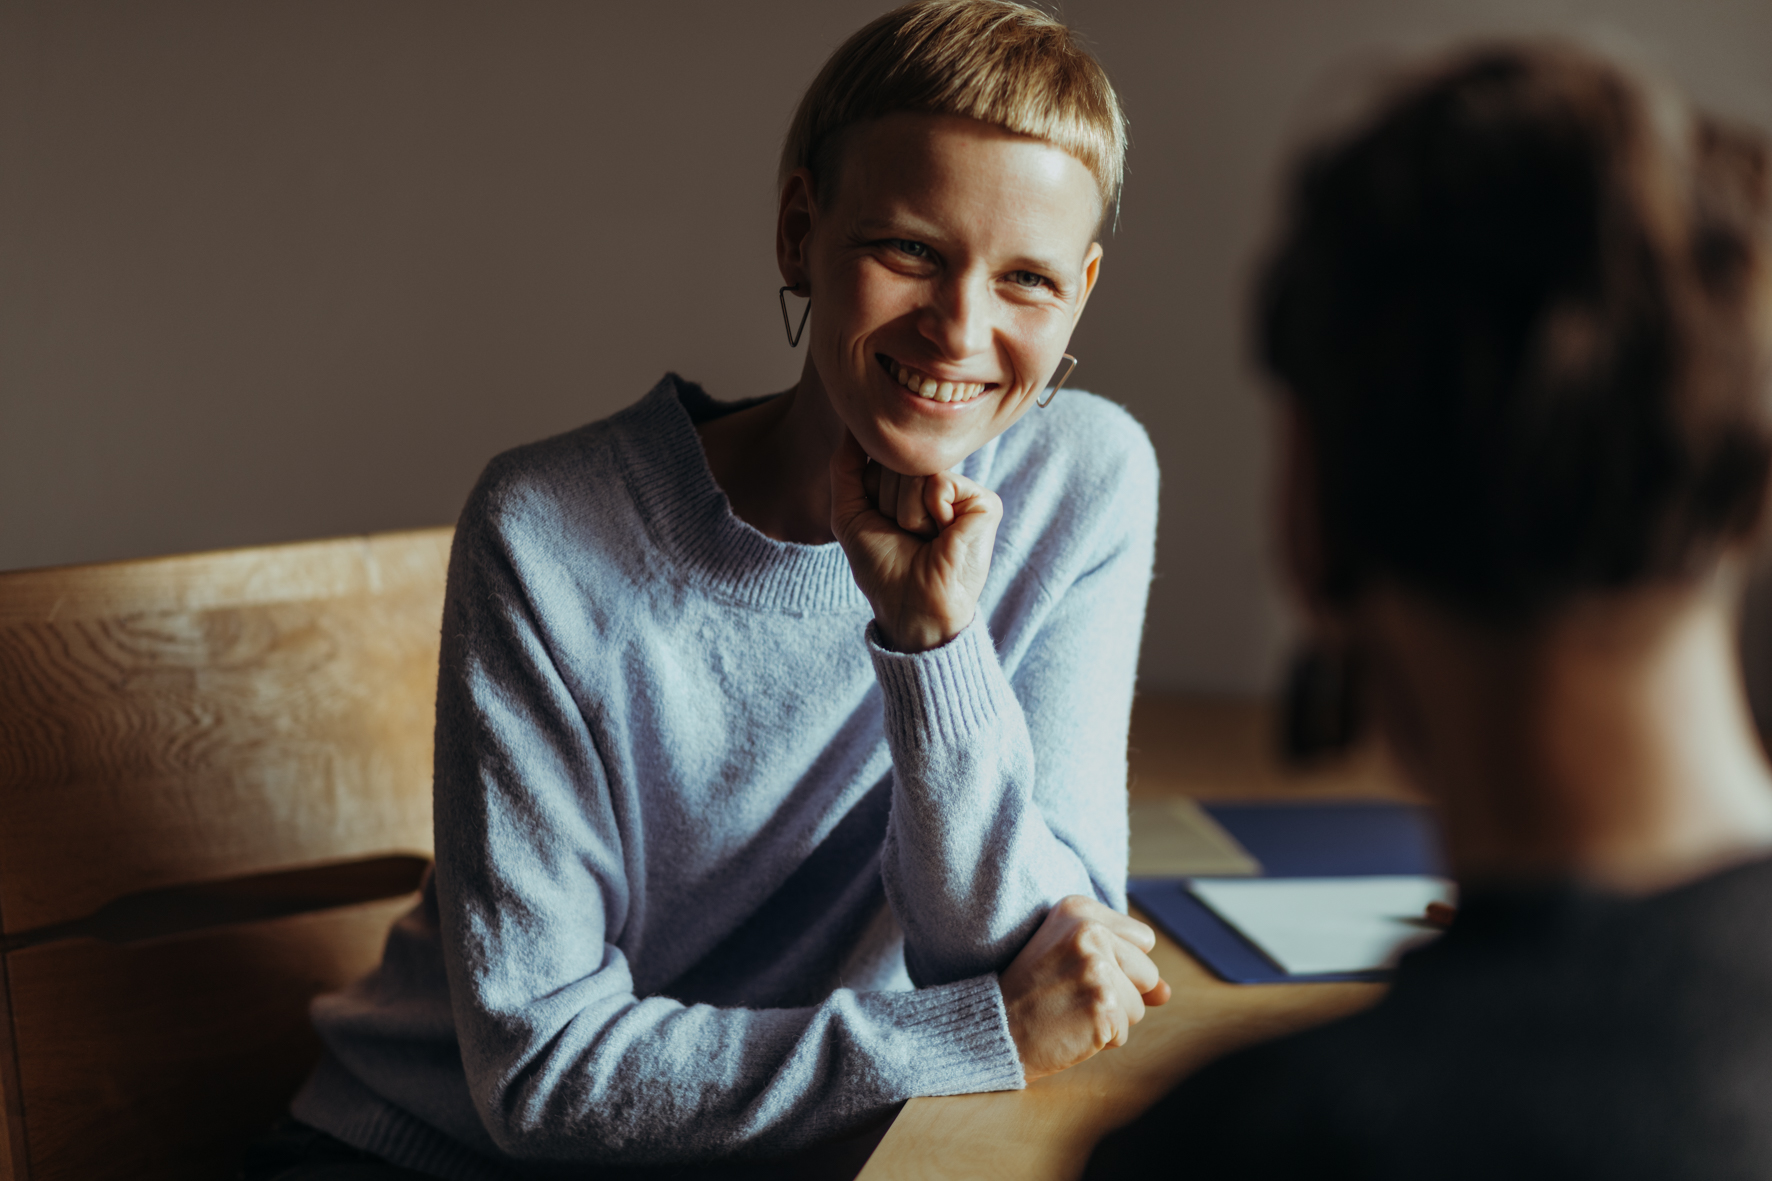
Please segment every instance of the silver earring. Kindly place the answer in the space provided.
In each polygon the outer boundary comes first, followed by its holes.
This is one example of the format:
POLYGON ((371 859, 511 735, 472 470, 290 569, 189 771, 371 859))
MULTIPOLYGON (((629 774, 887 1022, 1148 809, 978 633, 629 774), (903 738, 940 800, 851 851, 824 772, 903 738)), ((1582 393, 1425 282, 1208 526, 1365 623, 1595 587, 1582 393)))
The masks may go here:
POLYGON ((1049 406, 1078 364, 1078 358, 1067 353, 1062 355, 1064 361, 1069 363, 1063 372, 1062 376, 1058 376, 1051 386, 1036 403, 1041 409, 1049 406))
POLYGON ((797 331, 791 327, 786 301, 786 294, 796 290, 797 285, 782 286, 778 293, 784 325, 784 329, 787 333, 790 348, 796 348, 803 334, 810 311, 810 296, 797 331))

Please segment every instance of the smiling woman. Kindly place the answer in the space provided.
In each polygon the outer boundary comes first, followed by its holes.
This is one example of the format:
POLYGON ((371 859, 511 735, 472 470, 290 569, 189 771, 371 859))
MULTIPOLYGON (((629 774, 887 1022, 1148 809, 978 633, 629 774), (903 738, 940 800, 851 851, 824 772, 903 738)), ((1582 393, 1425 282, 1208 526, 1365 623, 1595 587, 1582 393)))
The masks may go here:
POLYGON ((949 469, 1016 421, 1055 368, 1097 277, 1103 249, 1093 239, 1100 208, 1094 180, 1079 160, 1049 143, 968 118, 897 112, 853 131, 843 170, 820 205, 809 171, 795 168, 784 186, 778 247, 784 279, 818 298, 802 387, 819 382, 835 415, 877 463, 908 474, 927 475, 949 469))
POLYGON ((887 644, 899 651, 924 650, 951 640, 967 625, 986 571, 1000 509, 995 497, 953 470, 1024 415, 1057 364, 1097 277, 1103 248, 1093 240, 1102 205, 1094 177, 1078 159, 1053 144, 966 117, 897 111, 849 131, 839 175, 821 187, 805 166, 791 170, 784 181, 777 238, 779 263, 790 288, 817 295, 801 382, 780 397, 699 426, 711 469, 739 517, 779 540, 815 543, 842 539, 887 644), (877 507, 904 535, 908 554, 931 546, 975 574, 967 593, 932 599, 934 617, 911 619, 918 609, 857 552, 856 537, 874 521, 877 507), (781 479, 792 457, 834 456, 831 475, 808 463, 799 479, 781 479))
POLYGON ((314 1009, 329 1054, 247 1176, 313 1178, 343 1160, 367 1176, 505 1177, 522 1163, 652 1166, 791 1157, 804 1175, 851 1175, 897 1104, 913 1096, 1014 1088, 1114 1045, 1167 990, 1147 956, 1153 933, 1123 913, 1126 860, 1125 749, 1133 676, 1152 557, 1157 472, 1144 432, 1115 405, 1075 392, 1037 411, 1100 272, 1099 226, 1118 198, 1124 139, 1120 109, 1101 69, 1052 17, 1004 0, 935 0, 889 12, 840 47, 801 103, 784 152, 776 244, 783 283, 811 301, 801 379, 776 395, 722 403, 673 375, 620 415, 494 459, 462 514, 451 559, 438 696, 435 798, 437 861, 418 908, 396 925, 378 971, 314 1009))

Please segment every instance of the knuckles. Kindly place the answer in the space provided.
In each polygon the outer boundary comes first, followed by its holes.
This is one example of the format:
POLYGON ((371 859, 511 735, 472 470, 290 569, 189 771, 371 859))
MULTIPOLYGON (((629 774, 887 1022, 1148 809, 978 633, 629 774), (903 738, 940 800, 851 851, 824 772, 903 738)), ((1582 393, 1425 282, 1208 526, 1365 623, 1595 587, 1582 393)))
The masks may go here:
POLYGON ((1112 934, 1099 923, 1085 922, 1071 932, 1065 942, 1064 949, 1074 992, 1078 1001, 1096 1010, 1114 1006, 1120 968, 1111 946, 1112 934))
MULTIPOLYGON (((1058 902, 1049 914, 1039 958, 1043 961, 1040 1008, 1045 1010, 1053 1034, 1068 1026, 1069 1032, 1058 1036, 1063 1049, 1053 1044, 1053 1069, 1065 1069, 1105 1049, 1126 1044, 1132 1027, 1143 1015, 1144 1005, 1125 995, 1128 986, 1138 991, 1119 964, 1119 935, 1106 919, 1113 916, 1097 900, 1081 895, 1071 895, 1058 902)), ((1030 999, 1017 996, 1017 1008, 1030 999)))
POLYGON ((1079 894, 1073 894, 1064 897, 1054 906, 1051 913, 1065 919, 1080 921, 1088 919, 1095 904, 1093 900, 1079 894))

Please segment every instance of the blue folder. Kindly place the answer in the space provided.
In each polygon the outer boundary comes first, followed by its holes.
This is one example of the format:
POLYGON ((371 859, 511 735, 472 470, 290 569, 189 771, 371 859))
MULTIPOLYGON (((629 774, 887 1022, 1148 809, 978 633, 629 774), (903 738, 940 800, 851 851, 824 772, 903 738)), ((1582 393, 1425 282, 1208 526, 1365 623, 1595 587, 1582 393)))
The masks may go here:
MULTIPOLYGON (((1344 802, 1331 804, 1207 804, 1204 809, 1260 863, 1264 877, 1411 876, 1444 874, 1437 829, 1430 810, 1419 806, 1374 802, 1344 802)), ((1185 878, 1139 878, 1130 880, 1128 893, 1134 903, 1218 977, 1238 984, 1384 980, 1388 971, 1302 975, 1291 975, 1192 894, 1185 878)))

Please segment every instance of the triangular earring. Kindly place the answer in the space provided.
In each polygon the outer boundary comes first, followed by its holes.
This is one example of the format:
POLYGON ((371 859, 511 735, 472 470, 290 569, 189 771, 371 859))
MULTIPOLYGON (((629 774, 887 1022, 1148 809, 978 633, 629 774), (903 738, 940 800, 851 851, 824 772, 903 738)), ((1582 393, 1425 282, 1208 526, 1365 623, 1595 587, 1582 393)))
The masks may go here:
POLYGON ((1044 393, 1044 397, 1038 398, 1035 404, 1041 408, 1049 406, 1061 388, 1071 375, 1078 363, 1078 358, 1067 353, 1062 355, 1062 360, 1069 363, 1064 369, 1062 373, 1044 393))
POLYGON ((786 294, 796 290, 797 285, 781 286, 778 296, 780 303, 784 327, 787 333, 790 348, 796 348, 802 336, 810 313, 810 295, 797 330, 792 328, 786 303, 786 294))

